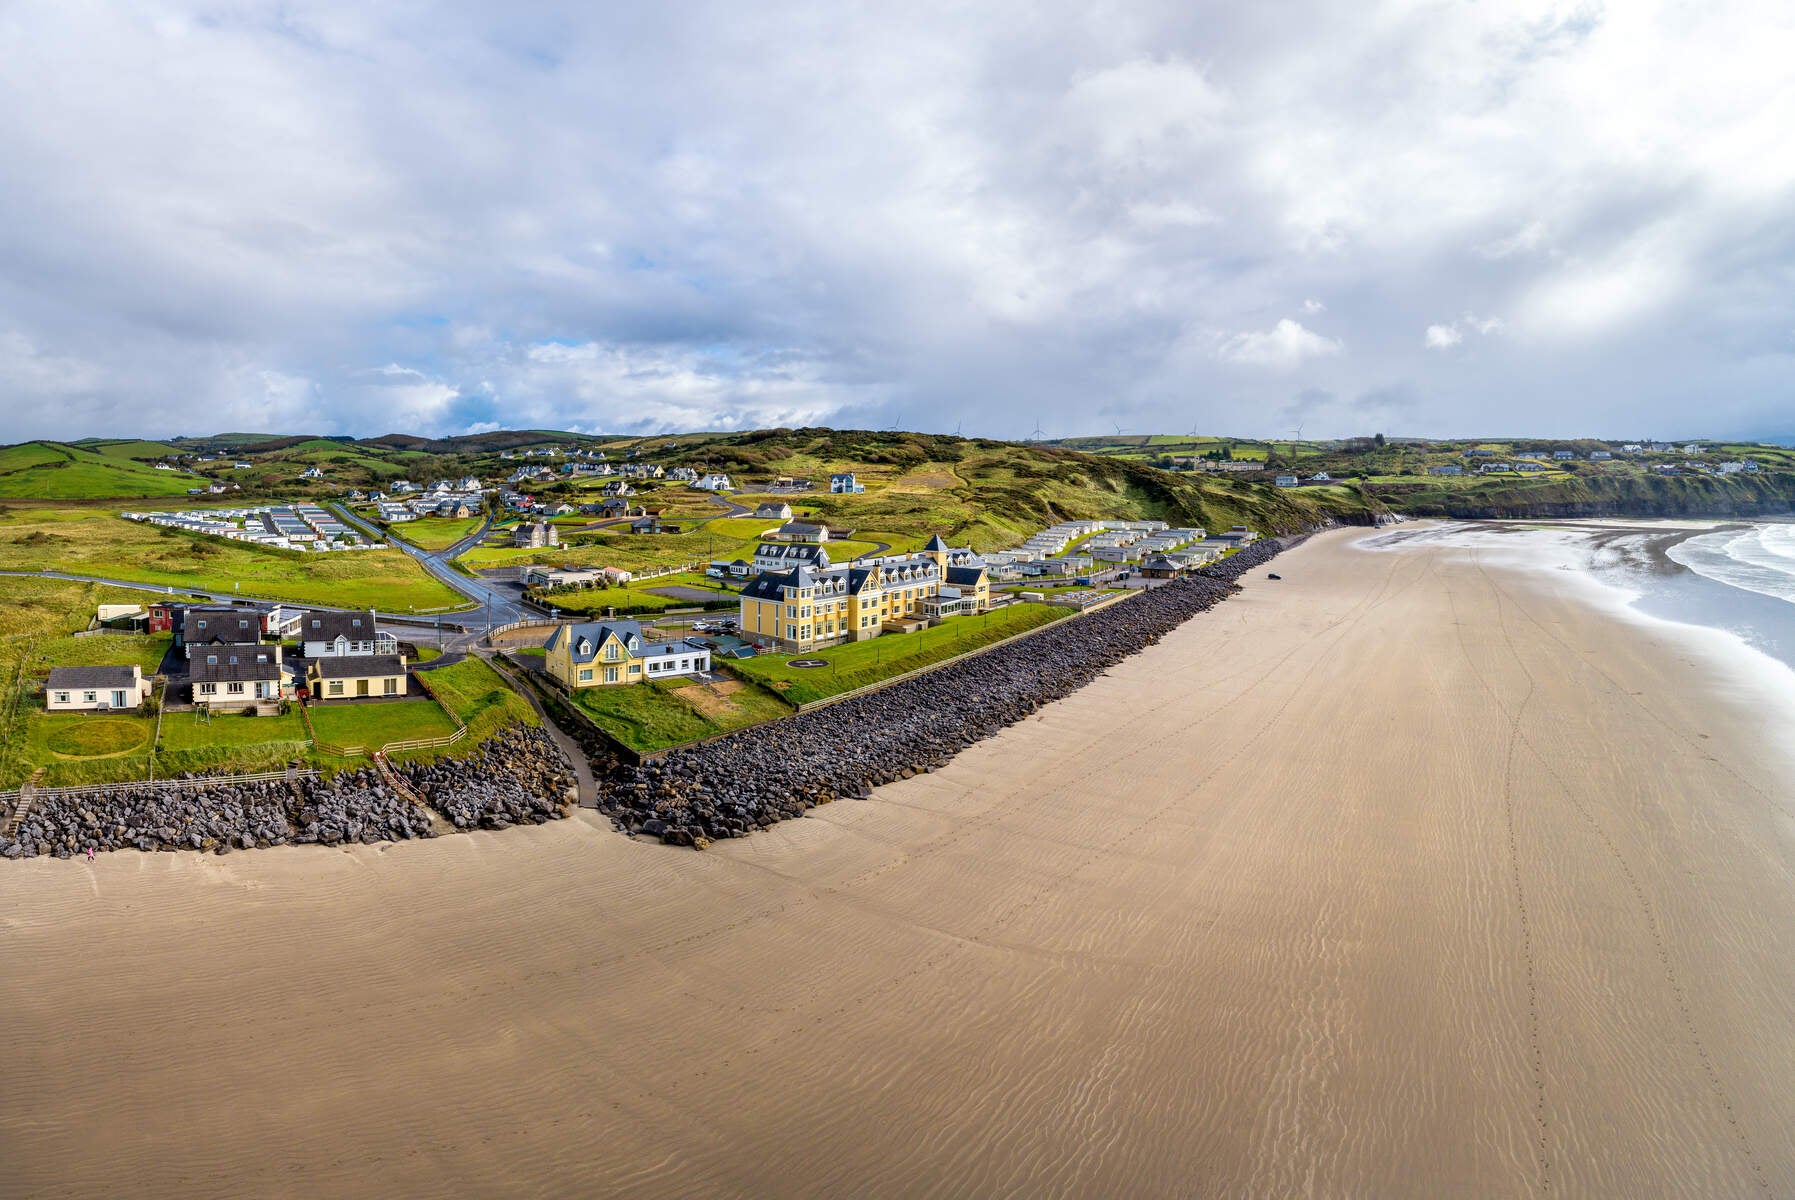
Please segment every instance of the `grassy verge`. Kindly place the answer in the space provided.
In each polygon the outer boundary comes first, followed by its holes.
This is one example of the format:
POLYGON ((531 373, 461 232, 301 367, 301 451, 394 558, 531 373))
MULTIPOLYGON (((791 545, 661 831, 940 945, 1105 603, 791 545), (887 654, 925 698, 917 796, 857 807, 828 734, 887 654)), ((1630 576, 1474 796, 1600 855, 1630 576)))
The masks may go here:
POLYGON ((575 692, 574 702, 617 740, 639 751, 654 751, 775 719, 792 711, 790 706, 754 684, 733 680, 716 685, 674 680, 588 688, 575 692))
POLYGON ((513 721, 536 726, 541 722, 534 710, 489 664, 477 658, 470 657, 454 665, 418 674, 428 690, 455 719, 469 728, 468 746, 485 739, 513 721))
POLYGON ((788 656, 764 655, 731 664, 733 670, 765 685, 793 704, 809 703, 887 679, 898 674, 935 664, 1069 615, 1069 609, 1060 606, 1028 603, 1015 604, 981 615, 949 619, 946 623, 912 634, 888 634, 869 641, 836 646, 803 656, 829 660, 829 667, 798 669, 788 666, 788 656))

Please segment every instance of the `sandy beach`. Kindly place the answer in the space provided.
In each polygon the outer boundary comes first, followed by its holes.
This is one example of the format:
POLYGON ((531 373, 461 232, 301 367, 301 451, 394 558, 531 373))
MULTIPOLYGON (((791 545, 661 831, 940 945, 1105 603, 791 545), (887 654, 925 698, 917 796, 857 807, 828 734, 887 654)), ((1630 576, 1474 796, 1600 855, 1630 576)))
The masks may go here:
POLYGON ((1615 619, 1554 578, 1437 547, 1371 552, 1344 530, 1312 539, 1211 614, 941 770, 703 853, 630 842, 593 818, 387 847, 0 863, 0 1014, 7 1048, 0 1097, 0 1196, 1742 1196, 1795 1194, 1795 812, 1784 725, 1673 630, 1615 619))

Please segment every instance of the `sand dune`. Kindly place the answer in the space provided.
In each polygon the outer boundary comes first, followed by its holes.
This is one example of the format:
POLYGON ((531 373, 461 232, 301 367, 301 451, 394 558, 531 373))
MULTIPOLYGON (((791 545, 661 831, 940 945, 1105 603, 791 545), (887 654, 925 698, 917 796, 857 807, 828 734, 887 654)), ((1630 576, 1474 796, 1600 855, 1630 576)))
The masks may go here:
POLYGON ((1550 583, 1436 549, 1369 554, 1344 532, 1312 540, 1235 600, 947 768, 703 854, 635 844, 587 821, 390 847, 0 864, 0 1010, 7 1046, 0 1098, 0 1195, 1586 1196, 1795 1195, 1795 797, 1753 714, 1704 684, 1706 666, 1663 633, 1616 624, 1550 583))

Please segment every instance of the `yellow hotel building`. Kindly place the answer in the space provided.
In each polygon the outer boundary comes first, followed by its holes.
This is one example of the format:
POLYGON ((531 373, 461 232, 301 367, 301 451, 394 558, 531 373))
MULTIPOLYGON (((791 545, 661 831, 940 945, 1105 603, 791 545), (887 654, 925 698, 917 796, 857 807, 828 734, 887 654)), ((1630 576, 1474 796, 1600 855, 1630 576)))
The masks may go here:
POLYGON ((775 643, 790 653, 844 641, 859 641, 882 635, 893 622, 901 629, 929 619, 945 583, 960 594, 962 612, 982 612, 990 605, 987 573, 969 551, 949 549, 937 535, 920 553, 823 568, 800 566, 786 572, 763 572, 741 593, 740 630, 743 637, 775 643))

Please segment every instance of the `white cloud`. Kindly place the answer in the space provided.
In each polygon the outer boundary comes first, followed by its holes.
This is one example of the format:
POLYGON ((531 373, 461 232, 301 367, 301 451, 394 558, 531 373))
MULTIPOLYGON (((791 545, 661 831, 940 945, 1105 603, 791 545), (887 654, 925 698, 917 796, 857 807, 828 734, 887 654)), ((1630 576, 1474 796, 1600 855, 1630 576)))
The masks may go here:
POLYGON ((486 423, 592 427, 807 420, 941 426, 1018 436, 1039 422, 1069 433, 1089 425, 1095 393, 1130 427, 1258 429, 1291 401, 1288 370, 1336 399, 1313 410, 1320 436, 1399 415, 1419 434, 1465 430, 1502 395, 1511 428, 1572 429, 1668 420, 1699 392, 1716 432, 1794 433, 1779 389, 1752 357, 1794 323, 1795 159, 1781 150, 1795 119, 1795 13, 1773 0, 1647 1, 1592 7, 1556 0, 1348 7, 1296 0, 1269 23, 1242 9, 1139 0, 1120 9, 1061 7, 1034 12, 1022 37, 1009 10, 827 10, 775 0, 754 8, 651 6, 619 38, 614 7, 565 4, 408 10, 331 0, 243 0, 223 7, 169 0, 152 9, 0 4, 0 109, 32 115, 0 126, 8 183, 0 249, 0 435, 194 431, 213 422, 334 432, 452 432, 486 423), (1473 349, 1504 371, 1450 372, 1451 357, 1473 349), (553 342, 593 350, 559 361, 526 348, 553 342), (1469 307, 1508 319, 1441 318, 1469 307))
POLYGON ((1225 361, 1282 370, 1291 369, 1310 359, 1338 355, 1344 346, 1341 341, 1312 332, 1295 320, 1283 318, 1270 331, 1237 333, 1223 341, 1217 350, 1217 356, 1225 361))
POLYGON ((1476 247, 1476 252, 1483 258, 1495 261, 1531 255, 1538 251, 1544 243, 1546 235, 1545 225, 1538 221, 1532 221, 1511 235, 1484 243, 1476 247))
POLYGON ((1448 349, 1462 344, 1468 332, 1486 336, 1500 332, 1506 327, 1500 318, 1482 318, 1473 313, 1467 313, 1455 321, 1443 324, 1439 323, 1429 325, 1425 331, 1424 344, 1428 349, 1441 350, 1448 349))

